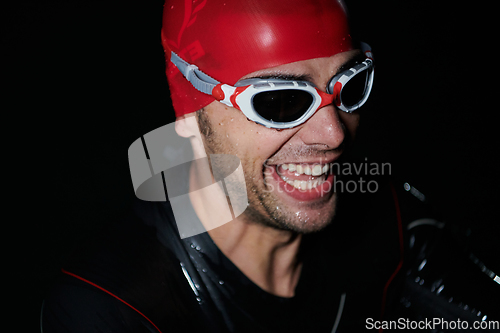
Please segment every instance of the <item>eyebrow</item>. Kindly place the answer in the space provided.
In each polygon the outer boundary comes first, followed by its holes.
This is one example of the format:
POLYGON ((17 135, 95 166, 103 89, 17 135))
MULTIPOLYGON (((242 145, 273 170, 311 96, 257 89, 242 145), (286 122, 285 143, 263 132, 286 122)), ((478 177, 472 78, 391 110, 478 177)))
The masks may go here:
MULTIPOLYGON (((277 79, 293 81, 305 81, 312 82, 313 79, 311 75, 307 74, 280 74, 276 73, 278 74, 273 74, 256 76, 250 78, 255 78, 264 80, 269 79, 277 79)), ((360 63, 366 59, 363 53, 359 53, 354 56, 341 65, 338 69, 335 75, 336 75, 360 63)))
POLYGON ((339 67, 335 75, 336 75, 348 69, 349 69, 362 62, 366 59, 366 56, 362 53, 357 53, 356 55, 348 60, 343 64, 339 67))
POLYGON ((312 76, 308 74, 294 75, 296 74, 271 74, 267 75, 263 75, 254 77, 254 78, 263 79, 263 80, 268 79, 277 79, 293 81, 312 81, 312 76))

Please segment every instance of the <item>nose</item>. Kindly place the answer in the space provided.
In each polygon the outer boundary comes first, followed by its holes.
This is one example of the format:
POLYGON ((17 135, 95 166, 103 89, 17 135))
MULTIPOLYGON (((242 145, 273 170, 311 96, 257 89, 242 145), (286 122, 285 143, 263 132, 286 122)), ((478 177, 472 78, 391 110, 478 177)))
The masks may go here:
POLYGON ((338 113, 340 111, 331 104, 318 109, 315 114, 304 123, 297 134, 304 143, 308 145, 319 145, 326 146, 326 149, 334 149, 339 148, 344 141, 346 136, 346 128, 341 119, 338 113))

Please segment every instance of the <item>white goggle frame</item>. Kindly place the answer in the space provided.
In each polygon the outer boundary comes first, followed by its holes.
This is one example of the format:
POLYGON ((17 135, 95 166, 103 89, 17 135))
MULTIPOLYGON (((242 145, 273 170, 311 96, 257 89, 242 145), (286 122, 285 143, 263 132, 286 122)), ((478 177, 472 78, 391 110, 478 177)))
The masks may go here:
POLYGON ((233 86, 221 83, 199 70, 197 66, 187 63, 176 54, 171 51, 171 60, 190 83, 198 90, 206 94, 212 95, 215 99, 228 106, 236 108, 243 112, 248 119, 269 128, 283 129, 295 127, 303 123, 308 119, 321 107, 334 103, 342 111, 351 113, 358 109, 367 101, 372 88, 374 76, 374 67, 372 54, 369 45, 361 42, 362 50, 367 58, 362 62, 334 76, 327 85, 327 93, 323 92, 315 87, 312 83, 305 81, 294 81, 278 79, 250 79, 239 81, 233 86), (277 122, 264 118, 254 109, 253 98, 256 94, 268 91, 287 90, 290 89, 306 91, 313 97, 313 101, 307 111, 297 119, 289 122, 277 122), (341 92, 345 85, 355 76, 364 71, 368 71, 366 84, 362 99, 354 105, 346 106, 342 100, 341 92))

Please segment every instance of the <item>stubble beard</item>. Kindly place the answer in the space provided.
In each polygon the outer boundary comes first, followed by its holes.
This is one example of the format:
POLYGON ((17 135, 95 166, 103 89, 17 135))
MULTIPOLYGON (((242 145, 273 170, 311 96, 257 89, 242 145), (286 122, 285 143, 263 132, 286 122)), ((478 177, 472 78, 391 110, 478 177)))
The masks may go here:
MULTIPOLYGON (((261 169, 250 172, 245 170, 245 166, 251 166, 250 161, 244 157, 240 157, 243 168, 247 191, 248 202, 248 206, 242 215, 244 223, 255 223, 280 230, 289 231, 300 234, 312 233, 321 230, 329 224, 332 220, 335 212, 336 198, 335 193, 332 198, 332 213, 322 216, 319 212, 315 213, 316 206, 324 205, 324 203, 313 203, 308 206, 309 213, 300 210, 293 207, 288 207, 279 200, 273 193, 273 189, 268 187, 265 182, 257 182, 256 179, 263 179, 252 175, 258 172, 265 175, 265 166, 263 165, 261 169)), ((233 147, 226 144, 221 135, 214 130, 206 112, 202 109, 196 112, 196 117, 207 156, 214 154, 230 154, 239 157, 233 147)), ((218 165, 215 160, 213 167, 224 169, 224 165, 218 165)))

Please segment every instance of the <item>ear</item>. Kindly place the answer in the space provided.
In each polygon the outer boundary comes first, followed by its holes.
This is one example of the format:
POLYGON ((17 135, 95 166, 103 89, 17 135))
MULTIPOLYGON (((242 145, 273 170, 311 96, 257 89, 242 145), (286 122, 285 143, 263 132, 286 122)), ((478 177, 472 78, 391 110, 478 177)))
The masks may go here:
POLYGON ((202 139, 195 113, 191 113, 177 118, 175 122, 175 129, 177 134, 181 137, 188 138, 190 141, 193 151, 195 159, 206 157, 206 153, 204 147, 203 139, 202 139))
POLYGON ((189 138, 194 136, 197 137, 199 136, 199 130, 197 122, 194 113, 191 113, 177 118, 175 122, 175 129, 178 135, 182 137, 189 138))

